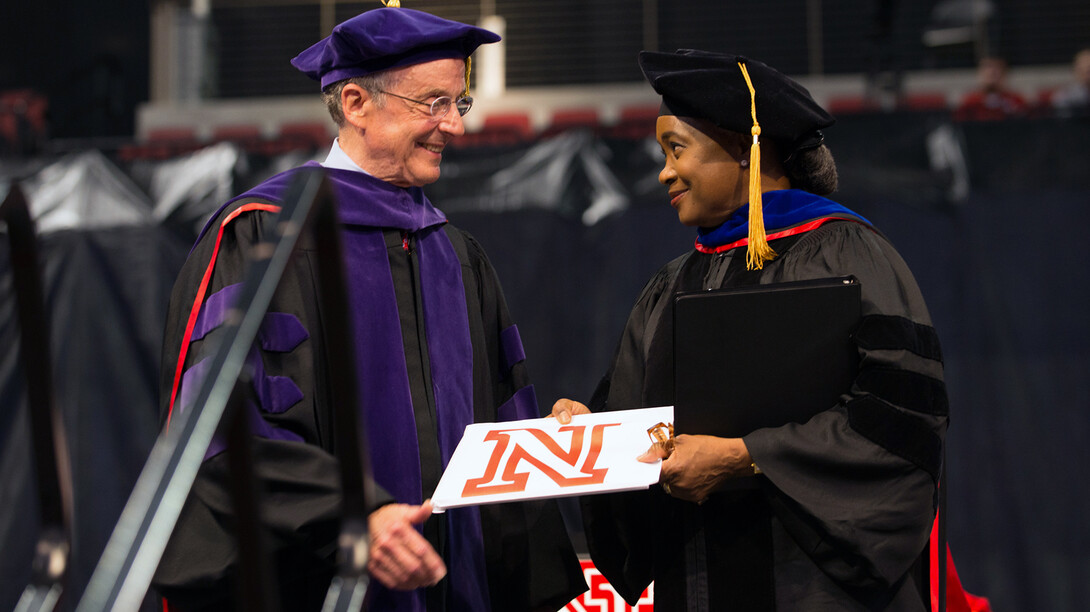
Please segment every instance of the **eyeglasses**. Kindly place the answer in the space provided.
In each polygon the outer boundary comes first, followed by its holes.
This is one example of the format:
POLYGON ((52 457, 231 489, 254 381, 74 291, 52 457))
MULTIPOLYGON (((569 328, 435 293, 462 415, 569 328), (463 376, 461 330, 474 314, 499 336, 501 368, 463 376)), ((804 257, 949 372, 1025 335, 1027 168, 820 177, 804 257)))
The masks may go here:
POLYGON ((382 93, 425 106, 429 107, 431 116, 436 119, 441 119, 447 115, 453 105, 457 110, 460 116, 465 116, 471 108, 473 103, 473 98, 469 96, 461 96, 455 100, 448 96, 442 96, 438 97, 431 103, 407 97, 387 91, 379 90, 382 93))

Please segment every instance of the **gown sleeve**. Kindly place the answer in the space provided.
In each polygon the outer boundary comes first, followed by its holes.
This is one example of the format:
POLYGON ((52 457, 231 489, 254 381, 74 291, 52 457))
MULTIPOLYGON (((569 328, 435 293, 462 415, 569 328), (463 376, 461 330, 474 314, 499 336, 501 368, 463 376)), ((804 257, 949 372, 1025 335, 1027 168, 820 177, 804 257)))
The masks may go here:
MULTIPOLYGON (((648 538, 659 531, 656 516, 659 502, 649 490, 609 494, 582 496, 580 502, 588 550, 597 568, 629 605, 635 606, 643 591, 654 578, 656 559, 648 538)), ((676 275, 684 260, 684 255, 661 268, 645 285, 629 316, 610 367, 599 383, 587 407, 593 412, 644 407, 645 363, 657 322, 663 314, 676 275)))
MULTIPOLYGON (((292 258, 245 364, 253 382, 244 409, 254 435, 251 440, 263 509, 262 520, 269 533, 267 549, 272 555, 283 609, 311 609, 319 605, 331 580, 340 513, 339 468, 331 452, 330 415, 319 408, 326 405, 323 364, 316 356, 321 354, 319 319, 306 243, 298 256, 292 258)), ((225 209, 190 255, 173 289, 165 331, 161 389, 161 420, 165 425, 191 406, 205 372, 202 367, 211 357, 246 266, 248 247, 262 238, 264 210, 245 211, 227 220, 241 206, 225 209), (208 286, 198 300, 203 278, 208 286), (184 367, 177 367, 184 346, 184 367), (193 331, 185 338, 191 319, 193 331)), ((176 609, 186 610, 231 605, 239 560, 233 523, 251 518, 234 516, 227 457, 218 438, 210 446, 152 582, 176 609)), ((379 492, 385 502, 390 494, 379 492)))
POLYGON ((935 511, 936 491, 948 414, 939 343, 920 292, 907 266, 887 240, 871 229, 855 223, 836 223, 817 230, 795 245, 761 282, 777 282, 853 274, 860 281, 862 293, 862 320, 855 337, 860 358, 858 375, 839 403, 804 423, 754 431, 743 438, 750 453, 772 486, 766 487, 775 513, 798 544, 827 575, 844 585, 866 589, 887 589, 903 577, 926 546, 935 511))

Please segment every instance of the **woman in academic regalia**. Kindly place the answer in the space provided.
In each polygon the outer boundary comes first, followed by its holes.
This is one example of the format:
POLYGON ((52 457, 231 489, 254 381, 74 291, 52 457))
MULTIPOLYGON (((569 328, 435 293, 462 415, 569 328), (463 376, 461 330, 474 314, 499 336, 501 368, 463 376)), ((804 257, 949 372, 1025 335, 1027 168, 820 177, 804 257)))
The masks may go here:
MULTIPOLYGON (((888 240, 863 217, 826 198, 837 186, 836 168, 821 134, 834 121, 799 84, 760 62, 739 56, 684 50, 673 53, 642 52, 639 65, 663 100, 655 134, 666 158, 659 178, 681 223, 696 228, 695 249, 666 264, 646 285, 633 308, 612 364, 588 405, 590 411, 619 410, 673 404, 672 297, 681 292, 853 275, 861 285, 861 320, 853 339, 859 355, 858 373, 846 394, 806 422, 759 429, 739 438, 679 434, 670 444, 654 446, 640 460, 663 460, 660 484, 648 491, 583 497, 587 543, 596 566, 631 604, 653 579, 656 610, 928 610, 924 555, 932 526, 947 418, 947 405, 939 344, 922 296, 910 271, 888 240), (731 484, 756 475, 757 487, 740 488, 731 484)), ((578 401, 559 400, 552 411, 562 421, 589 409, 578 401)), ((746 347, 724 346, 723 351, 746 351, 746 347)))

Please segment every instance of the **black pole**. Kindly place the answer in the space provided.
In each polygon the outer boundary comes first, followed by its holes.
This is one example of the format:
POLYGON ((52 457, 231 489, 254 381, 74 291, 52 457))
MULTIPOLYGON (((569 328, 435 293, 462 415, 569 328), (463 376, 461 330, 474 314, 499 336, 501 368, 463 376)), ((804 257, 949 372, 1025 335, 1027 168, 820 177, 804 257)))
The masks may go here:
POLYGON ((12 185, 0 208, 0 217, 7 226, 10 244, 13 282, 20 328, 20 355, 25 376, 31 434, 37 477, 41 529, 33 561, 32 578, 16 607, 17 611, 52 610, 62 594, 70 553, 70 527, 72 523, 72 479, 63 421, 53 395, 49 325, 44 304, 35 230, 24 195, 18 185, 12 185))
POLYGON ((939 484, 938 523, 938 557, 937 561, 938 571, 938 608, 935 612, 945 612, 948 585, 947 572, 947 534, 946 530, 947 518, 947 494, 946 455, 944 446, 942 460, 942 465, 939 484))
POLYGON ((340 236, 335 207, 327 206, 315 211, 314 232, 316 243, 320 308, 326 320, 327 362, 329 366, 329 382, 334 414, 335 454, 339 462, 342 488, 342 525, 338 545, 338 572, 329 589, 323 610, 327 612, 361 610, 370 578, 366 570, 369 548, 367 506, 375 497, 364 428, 359 416, 360 404, 356 377, 354 335, 351 325, 340 236))
POLYGON ((138 609, 145 595, 210 442, 219 424, 258 330, 285 269, 325 183, 324 173, 317 171, 301 173, 289 188, 279 216, 275 218, 274 242, 256 246, 254 259, 241 284, 238 301, 223 328, 221 340, 210 361, 210 376, 202 383, 193 408, 176 415, 171 427, 156 442, 77 608, 77 612, 138 609))
POLYGON ((238 545, 240 573, 236 590, 237 602, 236 609, 248 612, 280 612, 279 600, 270 596, 274 572, 267 553, 266 533, 262 528, 261 495, 254 461, 250 427, 247 419, 246 400, 252 396, 249 372, 236 383, 227 405, 222 426, 226 440, 226 451, 229 467, 231 496, 236 521, 235 530, 238 545))

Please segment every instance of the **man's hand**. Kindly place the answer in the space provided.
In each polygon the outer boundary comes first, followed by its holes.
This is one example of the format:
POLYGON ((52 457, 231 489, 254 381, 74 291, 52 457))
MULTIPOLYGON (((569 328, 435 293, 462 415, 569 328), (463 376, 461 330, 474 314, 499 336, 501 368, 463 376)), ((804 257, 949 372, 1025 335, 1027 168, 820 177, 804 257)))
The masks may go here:
POLYGON ((752 474, 752 460, 744 443, 740 438, 725 438, 703 435, 679 435, 674 438, 674 450, 668 456, 660 446, 653 446, 637 459, 643 462, 648 463, 663 459, 660 482, 667 493, 677 498, 698 503, 703 501, 729 479, 752 474))
POLYGON ((572 415, 581 414, 589 414, 590 410, 587 406, 577 401, 563 398, 556 401, 552 408, 551 416, 557 419, 559 423, 566 425, 570 423, 572 415))
POLYGON ((435 585, 447 574, 445 564, 427 540, 416 530, 415 525, 423 524, 432 512, 432 504, 428 501, 421 505, 391 504, 383 506, 369 515, 370 543, 370 555, 368 563, 368 571, 385 586, 395 589, 406 590, 435 585))

